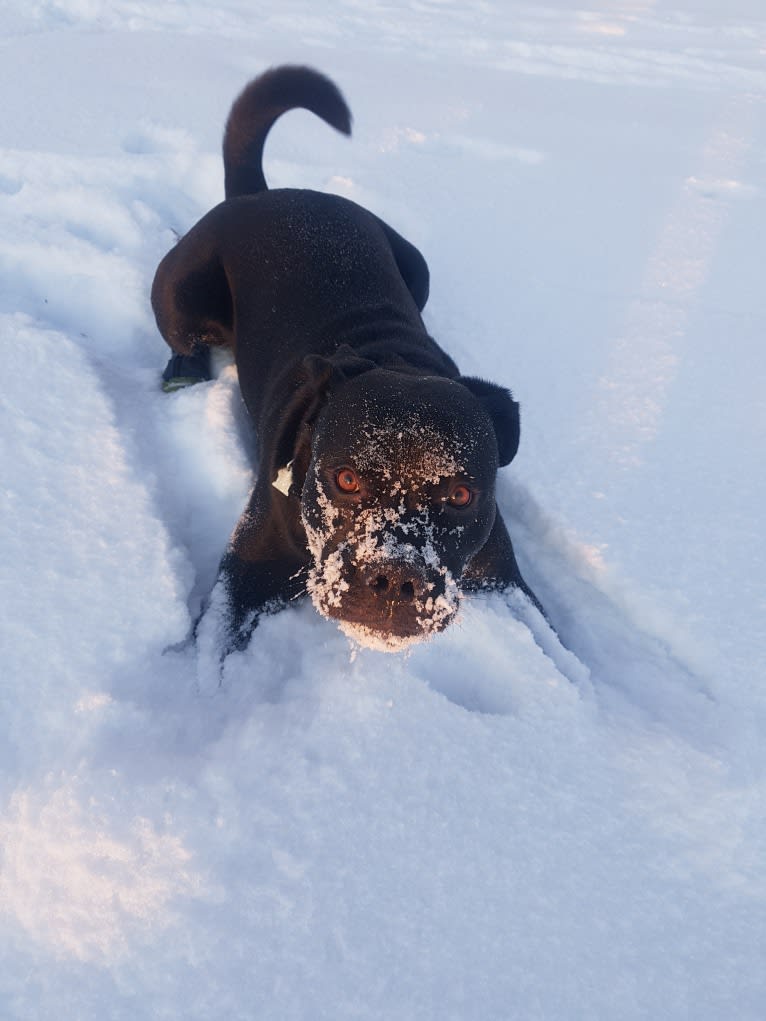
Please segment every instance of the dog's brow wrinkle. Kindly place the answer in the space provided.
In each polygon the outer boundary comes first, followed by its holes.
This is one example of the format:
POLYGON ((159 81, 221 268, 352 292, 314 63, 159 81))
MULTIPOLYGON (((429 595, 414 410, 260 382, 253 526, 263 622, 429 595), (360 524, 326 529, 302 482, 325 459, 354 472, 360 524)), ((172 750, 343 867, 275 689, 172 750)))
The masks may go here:
POLYGON ((406 433, 402 431, 400 423, 390 420, 367 425, 353 444, 354 459, 362 470, 376 470, 385 480, 392 477, 390 465, 397 464, 397 476, 402 469, 425 482, 438 483, 441 479, 466 472, 461 459, 466 455, 462 443, 457 443, 429 422, 416 420, 406 433))

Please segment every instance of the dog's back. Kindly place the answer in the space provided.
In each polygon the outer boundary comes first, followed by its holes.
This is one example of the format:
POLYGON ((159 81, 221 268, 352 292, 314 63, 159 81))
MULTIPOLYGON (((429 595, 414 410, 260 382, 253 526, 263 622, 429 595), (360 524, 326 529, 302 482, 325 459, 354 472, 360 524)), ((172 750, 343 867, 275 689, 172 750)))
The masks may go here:
POLYGON ((351 113, 341 93, 332 81, 313 69, 299 66, 282 66, 266 72, 248 84, 233 104, 226 125, 223 144, 223 153, 225 172, 225 193, 227 199, 256 193, 268 189, 262 167, 263 147, 267 135, 276 120, 290 109, 301 108, 309 110, 340 132, 349 135, 351 131, 351 113))
POLYGON ((216 252, 225 268, 237 320, 235 351, 242 391, 251 413, 258 421, 265 392, 278 374, 291 371, 307 355, 332 356, 341 344, 348 345, 367 358, 382 340, 385 362, 403 357, 425 359, 431 372, 451 374, 452 364, 426 333, 418 306, 402 274, 383 224, 370 212, 340 196, 299 189, 277 189, 229 200, 220 209, 219 222, 227 227, 216 252))
POLYGON ((307 354, 331 356, 341 344, 372 356, 382 340, 388 361, 402 358, 436 374, 457 375, 457 368, 425 332, 420 312, 428 296, 428 268, 419 251, 372 213, 344 197, 301 189, 268 189, 262 167, 263 146, 270 129, 280 115, 294 108, 307 109, 341 132, 350 133, 351 113, 338 88, 327 78, 311 68, 286 66, 271 69, 249 83, 233 104, 223 136, 226 200, 207 214, 162 261, 155 278, 152 300, 160 331, 174 350, 185 356, 207 345, 224 344, 234 348, 243 396, 258 428, 276 375, 290 374, 307 354))

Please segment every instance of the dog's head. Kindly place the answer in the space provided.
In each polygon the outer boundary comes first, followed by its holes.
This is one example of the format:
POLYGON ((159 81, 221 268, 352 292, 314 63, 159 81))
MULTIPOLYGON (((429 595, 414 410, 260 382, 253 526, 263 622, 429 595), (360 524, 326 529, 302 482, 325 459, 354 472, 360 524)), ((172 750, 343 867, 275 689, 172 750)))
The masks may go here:
POLYGON ((517 451, 519 432, 518 407, 507 390, 479 379, 412 375, 380 369, 359 358, 311 359, 307 372, 318 394, 312 415, 304 418, 302 451, 296 458, 295 482, 300 486, 301 516, 312 560, 307 588, 319 613, 337 620, 343 631, 363 643, 394 650, 444 629, 458 610, 458 584, 466 564, 485 544, 496 516, 495 478, 498 465, 508 463, 517 451))

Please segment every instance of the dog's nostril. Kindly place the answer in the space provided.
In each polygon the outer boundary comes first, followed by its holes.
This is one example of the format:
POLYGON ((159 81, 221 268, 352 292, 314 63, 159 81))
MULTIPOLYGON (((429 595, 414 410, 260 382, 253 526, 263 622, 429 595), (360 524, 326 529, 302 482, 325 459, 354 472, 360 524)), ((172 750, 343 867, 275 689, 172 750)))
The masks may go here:
POLYGON ((401 584, 400 592, 402 599, 406 601, 412 601, 415 595, 414 586, 411 581, 407 581, 401 584))
POLYGON ((387 591, 389 587, 389 581, 385 576, 379 575, 371 586, 377 593, 383 593, 387 591))

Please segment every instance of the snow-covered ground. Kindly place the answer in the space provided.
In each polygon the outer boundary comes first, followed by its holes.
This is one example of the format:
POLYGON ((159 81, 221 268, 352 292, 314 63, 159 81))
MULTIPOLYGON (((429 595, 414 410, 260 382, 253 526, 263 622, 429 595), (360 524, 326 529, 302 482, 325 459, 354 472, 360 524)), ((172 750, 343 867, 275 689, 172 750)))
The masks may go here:
POLYGON ((762 0, 594 0, 588 5, 432 0, 220 0, 5 0, 0 3, 0 260, 2 545, 0 563, 0 1017, 4 1019, 545 1019, 760 1019, 766 1014, 766 563, 762 525, 766 494, 766 286, 766 12, 762 0), (247 651, 229 658, 221 687, 205 683, 193 649, 179 647, 249 491, 248 430, 230 365, 213 382, 167 397, 157 387, 166 352, 153 323, 147 295, 157 260, 223 194, 219 141, 229 104, 250 76, 279 61, 312 63, 340 83, 356 117, 350 143, 302 111, 289 114, 271 133, 265 166, 271 183, 335 190, 371 207, 422 248, 433 271, 427 325, 465 370, 511 385, 523 408, 522 450, 499 487, 523 567, 563 641, 500 597, 473 599, 450 632, 402 657, 351 649, 336 627, 305 605, 264 621, 247 651))

